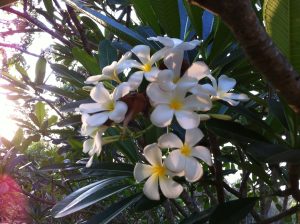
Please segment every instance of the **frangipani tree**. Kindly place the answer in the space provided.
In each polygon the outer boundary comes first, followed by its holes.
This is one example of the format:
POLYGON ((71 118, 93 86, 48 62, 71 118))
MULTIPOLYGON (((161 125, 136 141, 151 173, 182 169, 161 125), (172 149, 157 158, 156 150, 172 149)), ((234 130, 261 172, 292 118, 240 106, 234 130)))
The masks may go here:
MULTIPOLYGON (((297 74, 278 50, 274 48, 261 25, 263 15, 268 30, 275 30, 277 25, 271 22, 270 15, 276 19, 290 16, 296 20, 298 15, 292 10, 284 11, 278 1, 202 1, 156 1, 87 1, 67 0, 63 2, 44 0, 47 11, 34 9, 54 25, 55 30, 45 30, 61 42, 54 45, 47 61, 66 88, 58 88, 43 78, 37 81, 14 79, 8 74, 6 79, 14 83, 25 83, 35 89, 38 97, 44 90, 56 95, 57 101, 51 104, 62 115, 57 124, 59 130, 44 125, 43 134, 62 144, 71 148, 71 155, 63 166, 46 166, 42 170, 51 170, 58 180, 63 180, 59 173, 79 177, 71 182, 77 189, 61 199, 50 211, 55 218, 68 217, 74 221, 85 220, 90 223, 118 222, 117 215, 124 222, 159 222, 164 221, 172 223, 237 223, 243 220, 247 223, 271 223, 285 217, 286 222, 295 222, 295 217, 290 215, 297 212, 299 196, 298 181, 299 132, 298 115, 289 108, 290 103, 297 112, 297 74), (92 217, 80 216, 84 211, 93 213, 92 217), (248 60, 239 43, 244 47, 254 67, 248 60), (121 13, 118 20, 113 15, 113 11, 121 13), (233 30, 236 40, 223 21, 233 30), (234 182, 231 177, 234 173, 238 181, 234 182), (280 14, 272 12, 276 7, 280 14), (50 133, 61 134, 53 137, 50 133), (283 79, 278 78, 284 72, 283 79), (277 96, 276 89, 281 92, 277 96)), ((3 9, 29 20, 39 28, 46 28, 27 13, 30 9, 20 12, 12 6, 3 9)), ((291 46, 298 46, 295 40, 298 32, 291 30, 291 46)), ((17 88, 26 94, 21 85, 17 88)))

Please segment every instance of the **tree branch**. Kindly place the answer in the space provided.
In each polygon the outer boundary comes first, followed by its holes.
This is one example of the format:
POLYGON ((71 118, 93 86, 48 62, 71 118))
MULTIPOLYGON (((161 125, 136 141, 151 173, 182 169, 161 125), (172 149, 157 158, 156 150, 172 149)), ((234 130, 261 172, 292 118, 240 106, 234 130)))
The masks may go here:
POLYGON ((261 221, 262 222, 257 222, 260 224, 267 224, 275 222, 282 219, 283 218, 287 216, 291 215, 295 213, 299 210, 300 206, 300 205, 297 205, 287 210, 286 211, 272 217, 261 221))
POLYGON ((14 14, 20 17, 25 19, 29 22, 35 25, 42 30, 48 33, 53 37, 57 39, 68 46, 71 47, 73 44, 67 40, 60 34, 50 29, 41 22, 38 20, 32 17, 28 14, 27 13, 23 13, 12 8, 8 7, 1 8, 6 11, 14 14))
POLYGON ((0 43, 0 47, 12 48, 22 52, 23 53, 25 53, 32 56, 36 57, 40 57, 40 56, 34 53, 28 51, 21 46, 14 44, 0 43))
POLYGON ((300 113, 300 77, 285 57, 275 45, 260 23, 253 8, 250 0, 187 0, 192 4, 206 9, 220 16, 222 20, 226 23, 240 43, 253 65, 262 72, 267 79, 278 92, 284 97, 295 112, 300 113))

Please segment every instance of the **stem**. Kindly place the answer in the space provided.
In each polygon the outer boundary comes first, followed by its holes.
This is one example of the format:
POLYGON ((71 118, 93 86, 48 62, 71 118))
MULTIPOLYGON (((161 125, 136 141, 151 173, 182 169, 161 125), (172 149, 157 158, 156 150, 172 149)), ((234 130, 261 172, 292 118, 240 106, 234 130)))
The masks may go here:
POLYGON ((36 57, 40 57, 41 56, 34 53, 28 51, 21 46, 14 44, 0 43, 0 47, 3 47, 15 49, 22 52, 23 53, 36 57))

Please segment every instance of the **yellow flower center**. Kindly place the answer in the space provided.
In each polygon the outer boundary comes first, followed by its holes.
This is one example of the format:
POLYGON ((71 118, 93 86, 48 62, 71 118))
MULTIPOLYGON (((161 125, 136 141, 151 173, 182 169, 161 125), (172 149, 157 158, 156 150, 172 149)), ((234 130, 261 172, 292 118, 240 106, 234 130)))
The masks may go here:
POLYGON ((186 156, 190 156, 192 151, 191 150, 190 146, 186 144, 184 144, 181 148, 180 150, 183 155, 186 156))
POLYGON ((143 65, 142 69, 144 72, 148 72, 151 71, 152 66, 148 63, 147 63, 143 65))
POLYGON ((179 81, 180 77, 181 76, 175 76, 172 81, 173 81, 174 85, 175 84, 179 81))
POLYGON ((169 106, 170 108, 176 110, 180 110, 183 106, 182 102, 176 99, 174 99, 170 102, 169 106))
POLYGON ((165 176, 166 172, 166 168, 164 166, 156 165, 158 166, 154 166, 153 165, 152 170, 153 175, 155 175, 159 177, 165 176))
POLYGON ((106 107, 108 109, 106 110, 113 111, 115 107, 115 105, 114 101, 112 101, 108 103, 106 107))

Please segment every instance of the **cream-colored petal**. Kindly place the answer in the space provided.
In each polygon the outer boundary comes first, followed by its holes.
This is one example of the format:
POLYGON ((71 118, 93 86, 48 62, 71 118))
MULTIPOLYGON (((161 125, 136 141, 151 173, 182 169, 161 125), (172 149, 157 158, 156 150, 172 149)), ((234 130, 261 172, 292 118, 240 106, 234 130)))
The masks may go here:
POLYGON ((163 44, 164 46, 169 47, 173 47, 174 45, 174 44, 171 38, 167 37, 159 36, 155 37, 151 37, 147 38, 148 40, 157 41, 163 44))
POLYGON ((143 191, 146 197, 147 197, 152 200, 159 200, 160 198, 158 187, 158 177, 154 175, 153 175, 148 178, 149 179, 145 182, 144 186, 143 191))
POLYGON ((194 182, 198 180, 202 177, 203 173, 203 169, 201 165, 195 158, 191 157, 186 157, 185 175, 187 181, 190 182, 194 182))
POLYGON ((118 62, 114 61, 109 65, 105 66, 102 70, 102 73, 104 77, 105 75, 108 79, 110 77, 111 80, 112 78, 112 77, 114 74, 115 68, 116 70, 117 63, 118 62))
POLYGON ((109 115, 109 119, 113 120, 114 122, 119 123, 123 121, 128 108, 127 104, 121 101, 118 101, 115 103, 115 107, 113 111, 109 112, 108 117, 109 115))
POLYGON ((198 128, 193 128, 195 129, 190 129, 186 131, 185 138, 185 143, 187 144, 191 147, 195 146, 204 136, 203 132, 198 128))
POLYGON ((94 103, 87 103, 85 104, 81 104, 79 107, 80 112, 83 113, 93 113, 103 111, 107 109, 105 105, 104 104, 94 103))
POLYGON ((136 163, 135 167, 134 168, 134 172, 133 172, 135 180, 138 182, 140 182, 152 175, 152 168, 151 166, 146 164, 136 163))
POLYGON ((185 168, 186 161, 185 157, 181 154, 180 150, 173 150, 164 161, 165 166, 170 170, 175 173, 177 173, 182 172, 185 168))
POLYGON ((149 63, 150 59, 150 47, 146 45, 138 45, 136 46, 131 50, 139 59, 143 64, 149 63))
POLYGON ((99 112, 101 113, 94 114, 88 117, 87 120, 86 119, 88 125, 93 126, 99 126, 105 123, 108 119, 108 112, 99 112))
POLYGON ((87 169, 88 168, 91 167, 93 160, 94 155, 93 157, 92 155, 86 164, 87 169))
POLYGON ((83 144, 83 153, 88 153, 93 146, 94 142, 94 139, 87 139, 89 140, 85 140, 83 144))
POLYGON ((174 78, 179 78, 181 73, 181 69, 183 58, 183 53, 180 51, 175 50, 171 52, 170 53, 164 60, 164 63, 168 69, 173 70, 174 74, 174 78))
POLYGON ((226 92, 225 96, 231 99, 235 100, 244 101, 248 101, 249 99, 249 97, 245 94, 228 93, 227 94, 226 92))
POLYGON ((95 152, 97 155, 98 156, 99 156, 102 150, 102 132, 100 131, 98 131, 95 136, 94 138, 94 142, 95 152))
POLYGON ((193 79, 198 81, 202 79, 207 76, 210 72, 209 67, 203 62, 201 62, 197 61, 199 62, 194 62, 188 69, 184 74, 183 79, 184 80, 189 80, 193 79))
POLYGON ((105 104, 111 100, 111 99, 110 95, 108 91, 104 86, 102 82, 100 82, 91 90, 90 95, 92 99, 98 103, 103 104, 105 104))
POLYGON ((164 105, 158 105, 153 111, 150 116, 150 119, 152 123, 158 127, 165 127, 171 124, 173 118, 174 112, 173 110, 168 107, 170 106, 164 105))
POLYGON ((152 66, 151 71, 147 72, 144 73, 145 78, 150 82, 153 82, 157 80, 159 71, 160 71, 157 67, 153 67, 152 66))
POLYGON ((101 80, 102 76, 103 75, 93 75, 95 76, 90 76, 83 82, 86 84, 94 84, 95 85, 101 80))
POLYGON ((227 92, 233 88, 236 84, 236 80, 225 75, 221 75, 218 79, 218 89, 217 91, 223 92, 227 92))
POLYGON ((145 157, 150 164, 154 166, 162 166, 162 154, 161 150, 156 143, 154 143, 149 145, 148 145, 144 148, 143 152, 145 157))
POLYGON ((146 91, 149 98, 153 101, 154 105, 161 104, 168 104, 172 98, 172 92, 164 91, 160 88, 158 83, 152 83, 150 84, 149 84, 146 91))
POLYGON ((128 82, 130 86, 132 91, 137 90, 135 89, 139 89, 138 88, 142 82, 144 75, 143 76, 144 72, 140 71, 138 71, 130 75, 130 78, 129 76, 128 82))
POLYGON ((174 198, 172 199, 179 197, 179 196, 182 192, 183 191, 183 187, 178 183, 171 179, 166 177, 159 177, 159 182, 160 188, 165 197, 170 198, 174 198))
POLYGON ((196 95, 190 95, 184 99, 184 110, 197 111, 206 111, 210 110, 212 106, 212 102, 211 101, 210 96, 206 95, 204 95, 201 97, 200 97, 196 95))
POLYGON ((177 149, 182 147, 183 145, 183 144, 180 138, 176 135, 172 133, 168 133, 159 137, 158 141, 158 145, 162 148, 177 148, 177 149))
POLYGON ((128 82, 124 82, 120 84, 114 89, 114 90, 112 94, 112 97, 114 101, 115 101, 126 95, 130 92, 131 88, 129 83, 128 82))
POLYGON ((183 111, 176 111, 175 114, 177 120, 181 127, 187 130, 187 129, 191 129, 196 128, 199 126, 200 122, 200 118, 199 114, 195 113, 191 111, 185 111, 181 110, 183 111))
POLYGON ((197 146, 193 148, 192 149, 192 156, 198 158, 202 160, 210 166, 212 166, 212 163, 211 154, 208 148, 207 148, 203 146, 197 146))

